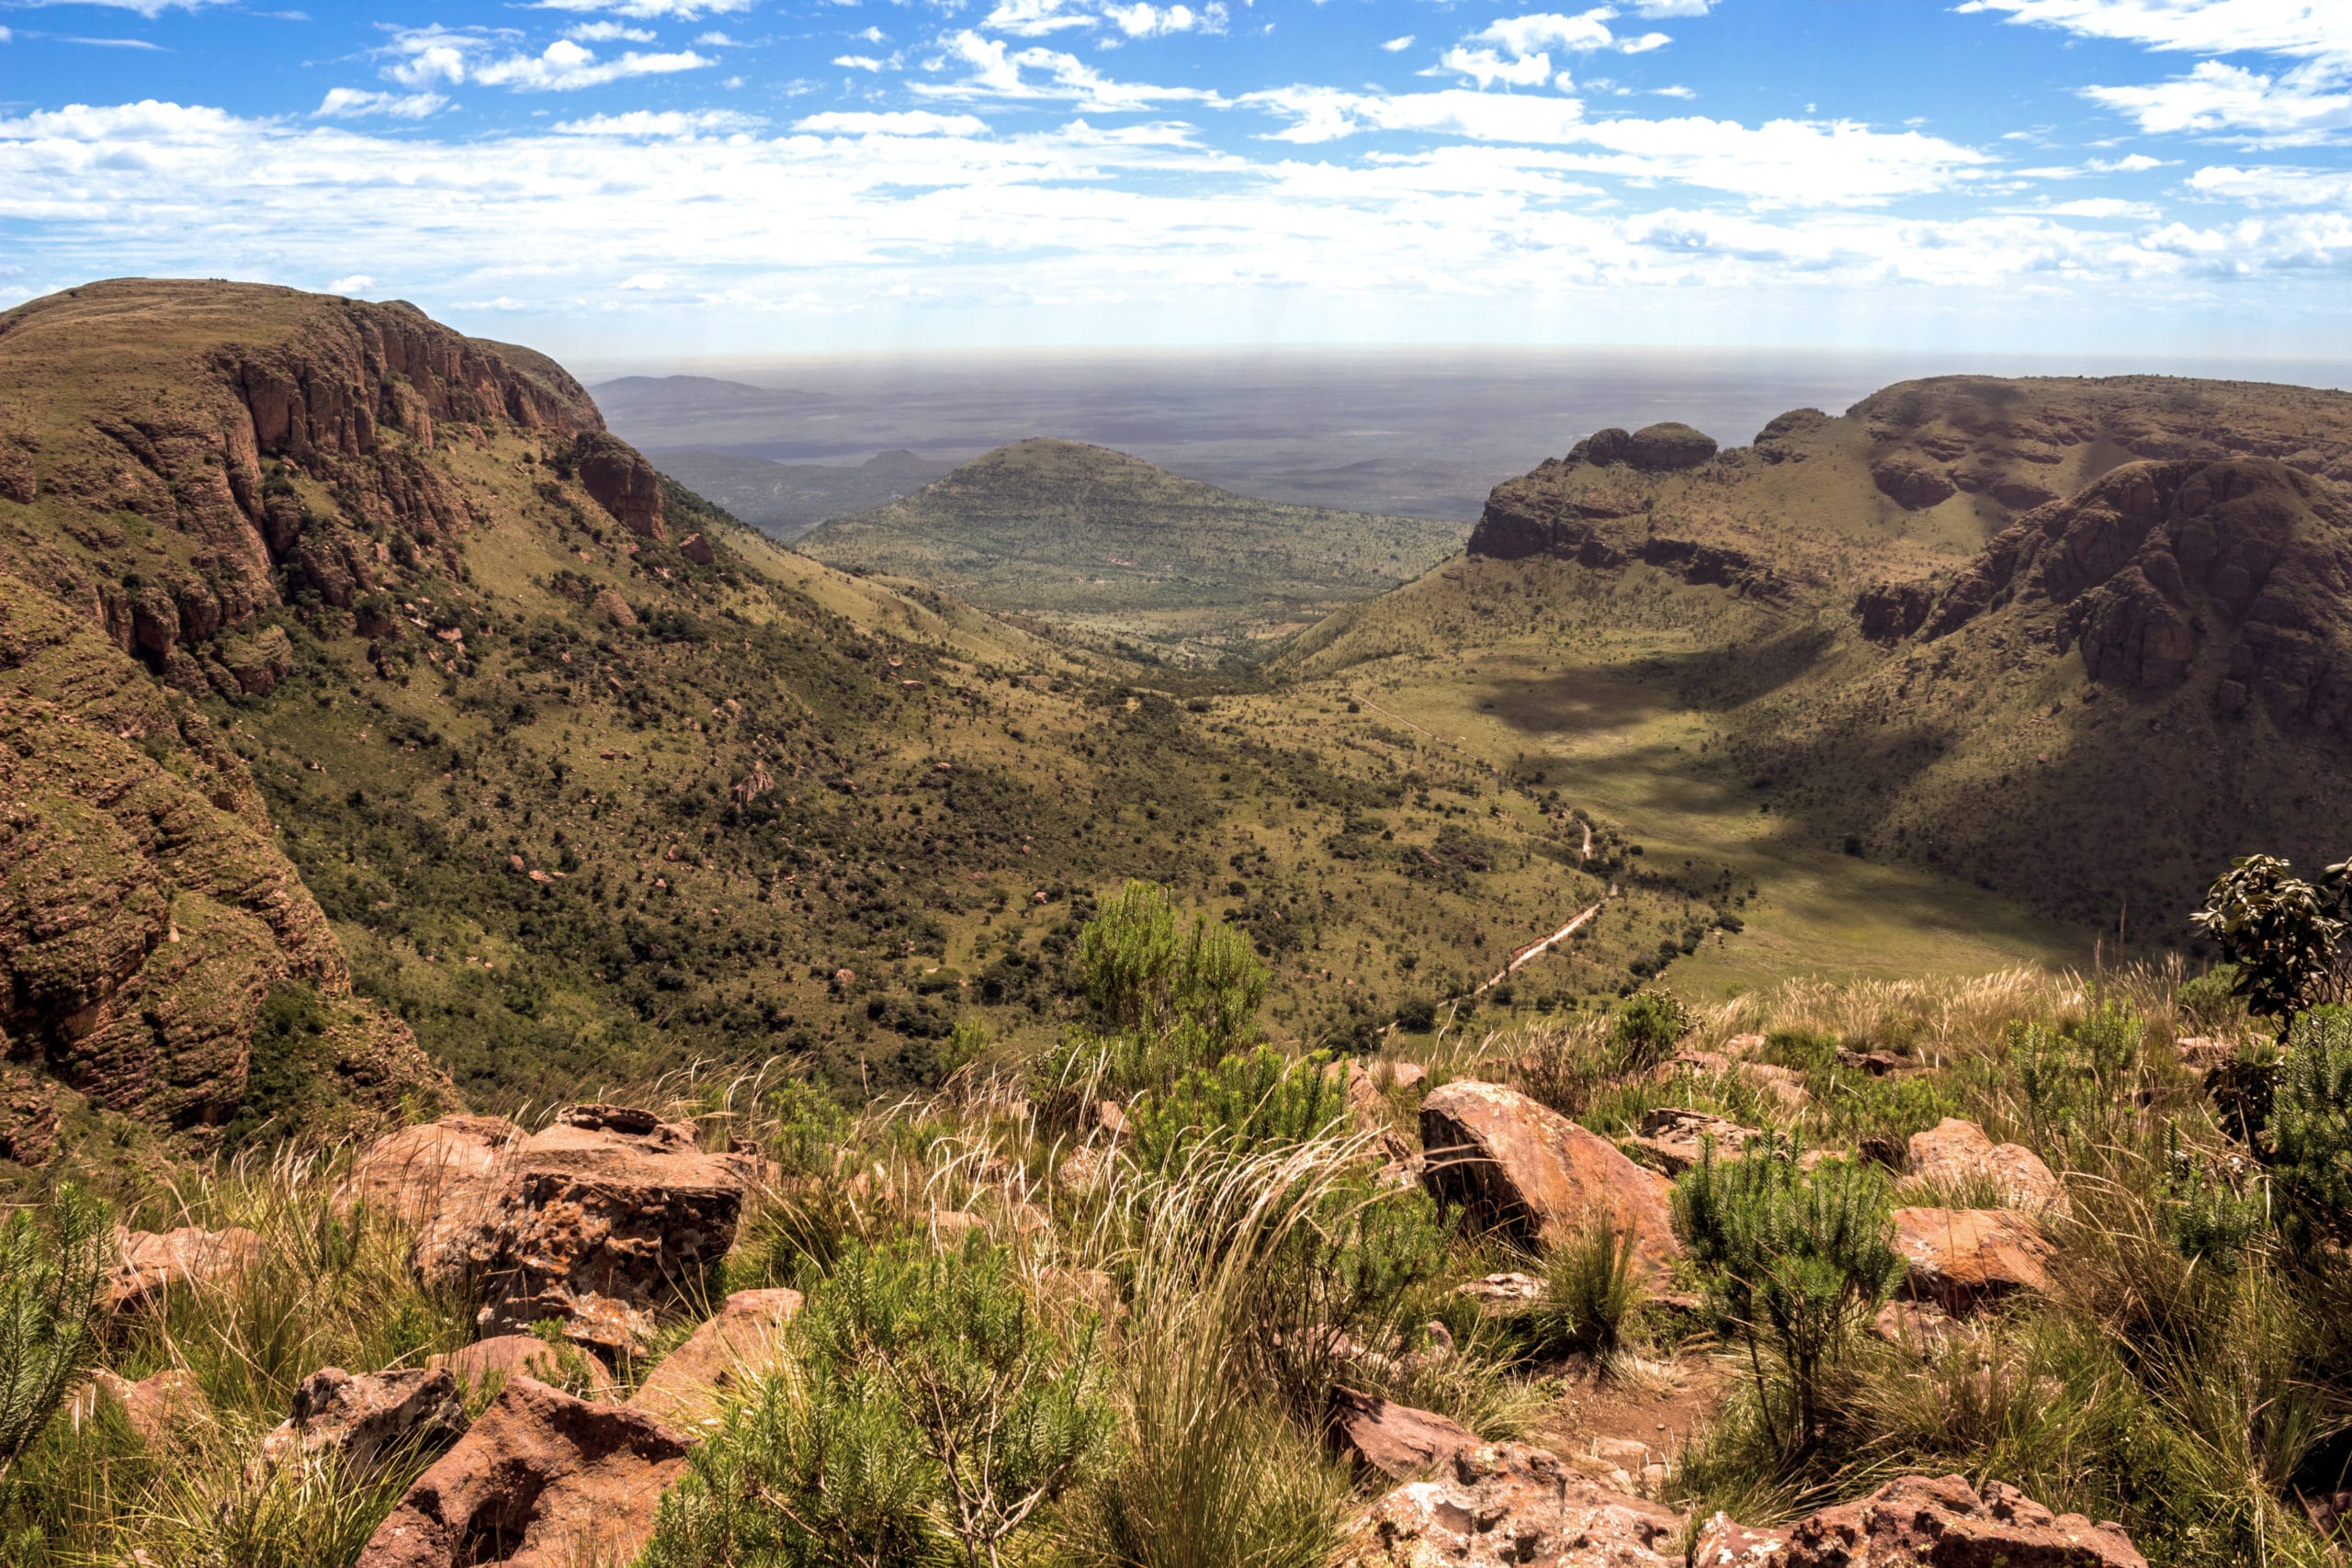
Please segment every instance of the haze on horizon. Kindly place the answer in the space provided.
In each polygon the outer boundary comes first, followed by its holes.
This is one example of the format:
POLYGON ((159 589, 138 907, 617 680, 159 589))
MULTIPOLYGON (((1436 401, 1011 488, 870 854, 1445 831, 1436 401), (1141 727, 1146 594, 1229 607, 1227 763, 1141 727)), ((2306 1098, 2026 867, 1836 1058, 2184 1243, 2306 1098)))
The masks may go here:
POLYGON ((0 307, 107 275, 223 276, 412 302, 463 329, 585 362, 1115 344, 1554 344, 1799 347, 1911 356, 1947 369, 1987 355, 2168 363, 2352 360, 2352 7, 2335 0, 1634 0, 1566 9, 1372 0, 1338 6, 1258 0, 577 0, 262 12, 215 0, 62 0, 0 11, 0 307))

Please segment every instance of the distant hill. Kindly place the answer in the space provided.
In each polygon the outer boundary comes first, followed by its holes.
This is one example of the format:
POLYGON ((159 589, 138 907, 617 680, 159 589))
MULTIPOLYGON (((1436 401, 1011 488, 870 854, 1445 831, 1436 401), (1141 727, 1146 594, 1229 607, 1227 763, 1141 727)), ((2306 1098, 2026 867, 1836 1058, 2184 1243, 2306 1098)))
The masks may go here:
POLYGON ((636 414, 698 406, 723 409, 805 403, 823 400, 822 394, 764 388, 721 378, 685 375, 658 377, 630 376, 599 382, 588 389, 608 418, 624 419, 636 414))
POLYGON ((1493 491, 1461 567, 1335 617, 1285 652, 1282 672, 1368 679, 1430 656, 1476 689, 1528 771, 1676 805, 1685 846, 1737 859, 1769 838, 1779 854, 1818 853, 1826 897, 1847 875, 1835 863, 1916 866, 2084 925, 2177 945, 2194 897, 2232 856, 2268 849, 2309 864, 2342 858, 2352 795, 2352 397, 2330 390, 2149 377, 2008 380, 1956 376, 1889 387, 1838 416, 1804 409, 1773 419, 1750 446, 1721 452, 1682 427, 1603 432, 1493 491))
POLYGON ((797 547, 832 566, 933 582, 987 608, 1032 615, 1114 639, 1198 651, 1226 650, 1301 627, 1337 607, 1407 581, 1458 548, 1466 530, 1457 523, 1260 502, 1178 476, 1108 448, 1040 437, 991 452, 899 502, 818 527, 797 547))
POLYGON ((859 465, 786 464, 730 452, 686 449, 648 452, 658 468, 775 538, 790 542, 819 523, 865 511, 896 501, 953 471, 953 462, 924 457, 904 449, 883 452, 859 465))

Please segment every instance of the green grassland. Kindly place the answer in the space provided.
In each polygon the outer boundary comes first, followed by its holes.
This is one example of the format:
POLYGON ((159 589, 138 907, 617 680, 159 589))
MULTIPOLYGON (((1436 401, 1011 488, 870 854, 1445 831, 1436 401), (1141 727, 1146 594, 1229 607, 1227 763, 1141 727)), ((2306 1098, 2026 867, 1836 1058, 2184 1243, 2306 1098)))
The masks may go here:
POLYGON ((1071 442, 1037 439, 989 453, 899 502, 819 527, 797 540, 797 548, 839 568, 918 579, 987 609, 1029 616, 1137 652, 1213 657, 1301 629, 1340 605, 1411 579, 1458 547, 1466 530, 1459 524, 1264 502, 1177 477, 1120 453, 1071 442))

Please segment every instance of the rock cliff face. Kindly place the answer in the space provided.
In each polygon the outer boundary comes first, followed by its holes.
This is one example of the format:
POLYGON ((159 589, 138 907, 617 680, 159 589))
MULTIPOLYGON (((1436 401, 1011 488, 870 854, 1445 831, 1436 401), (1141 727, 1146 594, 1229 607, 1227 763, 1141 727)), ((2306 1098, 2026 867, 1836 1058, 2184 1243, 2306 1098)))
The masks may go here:
POLYGON ((2086 674, 2103 683, 2136 690, 2177 686, 2203 661, 2219 660, 2226 671, 2213 699, 2227 713, 2258 702, 2278 726, 2352 732, 2352 502, 2335 488, 2268 458, 2137 463, 2119 468, 2077 495, 2036 509, 1992 541, 1924 618, 1925 636, 1938 638, 2009 604, 2052 609, 2056 647, 2078 647, 2086 674))
POLYGON ((132 661, 56 600, 0 574, 0 1039, 67 1088, 107 1108, 174 1130, 215 1125, 235 1113, 244 1095, 255 1021, 272 987, 303 979, 351 1016, 350 1056, 370 1060, 394 1093, 444 1083, 401 1023, 349 998, 349 973, 322 913, 273 842, 266 816, 242 763, 190 704, 145 679, 132 661))
POLYGON ((117 280, 51 296, 0 315, 0 380, 23 390, 0 397, 0 496, 61 523, 56 529, 0 525, 0 564, 86 612, 118 645, 186 692, 259 693, 284 674, 277 647, 214 640, 305 592, 345 610, 378 590, 389 566, 427 551, 454 561, 454 541, 474 521, 463 494, 419 457, 447 440, 482 442, 497 428, 581 440, 594 455, 591 491, 635 534, 662 537, 660 493, 650 465, 609 434, 583 389, 548 360, 461 336, 402 303, 378 305, 238 285, 117 280), (34 399, 33 387, 64 394, 34 399))

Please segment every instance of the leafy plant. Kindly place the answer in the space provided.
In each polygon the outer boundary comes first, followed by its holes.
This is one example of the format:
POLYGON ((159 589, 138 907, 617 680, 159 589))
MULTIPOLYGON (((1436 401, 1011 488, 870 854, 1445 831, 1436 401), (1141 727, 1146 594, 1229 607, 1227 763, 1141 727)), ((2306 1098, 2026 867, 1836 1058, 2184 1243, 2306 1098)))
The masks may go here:
POLYGON ((893 1565, 933 1559, 998 1565, 1102 1453, 1112 1427, 1090 1324, 1066 1337, 1041 1319, 1015 1275, 1010 1253, 974 1235, 958 1253, 941 1255, 910 1245, 846 1253, 792 1328, 793 1359, 767 1378, 699 1451, 689 1477, 664 1504, 645 1562, 651 1568, 742 1563, 893 1565))
POLYGON ((2293 876, 2290 862, 2258 853, 2239 859, 2210 886, 2205 905, 2191 916, 2193 929, 2218 946, 2235 971, 2234 987, 2255 1012, 2284 1019, 2299 1008, 2323 1002, 2352 1000, 2352 955, 2346 952, 2346 934, 2352 934, 2352 859, 2325 868, 2315 884, 2293 876))
POLYGON ((1242 933, 1196 914, 1185 930, 1167 891, 1156 884, 1130 880, 1080 931, 1076 965, 1082 991, 1119 1031, 1158 1036, 1186 1034, 1197 1043, 1199 1059, 1209 1060, 1245 1043, 1265 993, 1269 976, 1242 933))
POLYGON ((2322 1234, 2340 1235, 2352 1229, 2352 1009, 2327 1005, 2298 1015, 2290 1025, 2273 1103, 2269 1133, 2271 1168, 2284 1202, 2303 1224, 2322 1234))
POLYGON ((2165 1163, 2156 1193, 2163 1229, 2184 1257, 2222 1272, 2234 1271, 2268 1224, 2268 1206, 2259 1191, 2246 1192, 2182 1141, 2177 1127, 2167 1126, 2165 1163))
POLYGON ((40 1216, 20 1209, 0 1226, 0 1481, 5 1481, 19 1454, 41 1431, 66 1394, 96 1360, 99 1323, 98 1291, 112 1258, 112 1213, 104 1202, 71 1184, 59 1187, 40 1216))
POLYGON ((1713 1316, 1746 1348, 1759 1405, 1797 1450, 1809 1450, 1821 1435, 1823 1372, 1904 1277, 1905 1264, 1894 1247, 1887 1183, 1876 1171, 1849 1161, 1830 1161, 1804 1172, 1798 1143, 1768 1134, 1748 1143, 1738 1160, 1722 1160, 1709 1139, 1697 1164, 1678 1181, 1673 1197, 1676 1228, 1705 1278, 1706 1300, 1713 1316), (1775 1416, 1774 1372, 1787 1383, 1787 1400, 1775 1416))
POLYGON ((1611 1021, 1609 1043, 1620 1071, 1641 1072, 1658 1064, 1690 1028, 1692 1021, 1688 1006, 1669 993, 1644 990, 1626 999, 1611 1021))

